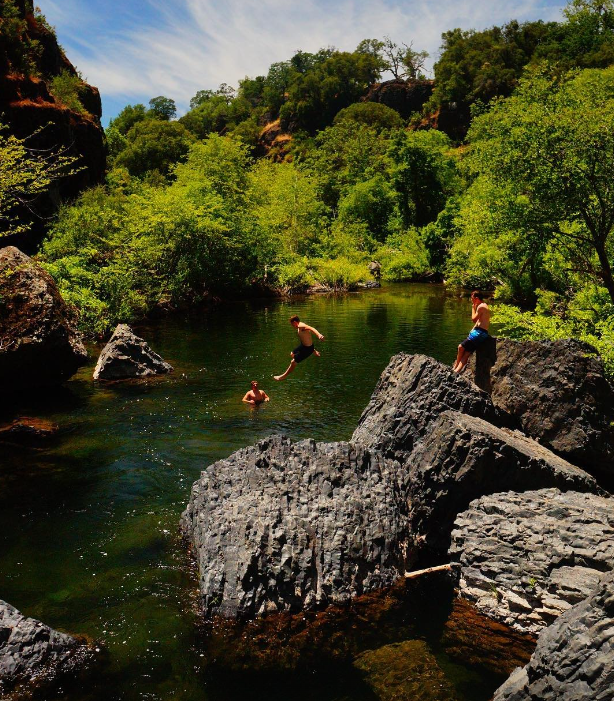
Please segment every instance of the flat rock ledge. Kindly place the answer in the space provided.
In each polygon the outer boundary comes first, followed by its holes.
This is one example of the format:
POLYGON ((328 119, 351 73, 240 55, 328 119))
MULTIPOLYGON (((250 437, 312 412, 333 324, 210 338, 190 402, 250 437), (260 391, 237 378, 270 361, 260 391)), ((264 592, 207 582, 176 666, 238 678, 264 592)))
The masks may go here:
POLYGON ((284 437, 273 436, 210 466, 193 486, 189 504, 181 519, 182 528, 193 544, 198 564, 203 608, 206 614, 245 619, 276 612, 308 610, 332 603, 346 603, 355 596, 393 584, 404 571, 407 533, 407 509, 398 485, 405 472, 397 462, 348 443, 315 443, 312 439, 295 443, 284 437))
POLYGON ((93 376, 93 380, 117 380, 133 378, 139 378, 172 372, 174 368, 150 348, 146 341, 136 335, 128 325, 120 324, 116 328, 111 338, 100 354, 93 376))
POLYGON ((572 491, 563 493, 555 488, 519 493, 511 492, 492 494, 476 500, 456 519, 449 559, 460 566, 459 590, 462 597, 474 602, 481 612, 524 633, 538 634, 564 612, 588 596, 604 573, 614 569, 614 502, 611 498, 572 491))
POLYGON ((450 544, 450 536, 456 515, 468 507, 472 499, 504 490, 521 491, 555 486, 562 491, 592 492, 604 494, 593 477, 571 464, 520 432, 498 428, 479 418, 447 410, 432 424, 430 432, 418 444, 408 460, 410 525, 412 536, 422 541, 431 549, 444 555, 450 544))
POLYGON ((571 608, 541 633, 535 651, 526 667, 517 669, 495 693, 493 701, 611 701, 614 697, 614 573, 605 574, 585 600, 571 608))
POLYGON ((0 698, 4 698, 4 694, 15 693, 11 698, 18 698, 21 687, 27 692, 30 686, 42 687, 48 685, 64 675, 73 673, 85 666, 90 662, 94 654, 92 647, 84 642, 66 634, 54 630, 35 619, 26 617, 11 605, 0 599, 0 698))
POLYGON ((390 456, 402 461, 406 460, 416 444, 428 431, 441 412, 450 409, 472 416, 477 416, 493 424, 500 425, 505 424, 506 416, 497 410, 489 396, 464 377, 452 372, 451 368, 427 356, 401 353, 392 358, 380 377, 369 403, 362 414, 351 440, 373 450, 379 450, 390 456))
POLYGON ((87 360, 87 353, 77 329, 75 313, 66 305, 52 277, 30 258, 13 246, 0 249, 0 385, 4 391, 59 384, 70 378, 87 360))

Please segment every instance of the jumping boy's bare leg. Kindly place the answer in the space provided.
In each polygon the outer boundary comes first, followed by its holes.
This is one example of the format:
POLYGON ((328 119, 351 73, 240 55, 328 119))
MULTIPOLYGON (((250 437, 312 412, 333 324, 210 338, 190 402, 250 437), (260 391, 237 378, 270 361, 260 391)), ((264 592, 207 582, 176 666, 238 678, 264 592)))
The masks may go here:
POLYGON ((293 371, 297 364, 295 360, 293 358, 291 362, 287 369, 282 375, 274 376, 275 381, 279 381, 283 380, 293 371))

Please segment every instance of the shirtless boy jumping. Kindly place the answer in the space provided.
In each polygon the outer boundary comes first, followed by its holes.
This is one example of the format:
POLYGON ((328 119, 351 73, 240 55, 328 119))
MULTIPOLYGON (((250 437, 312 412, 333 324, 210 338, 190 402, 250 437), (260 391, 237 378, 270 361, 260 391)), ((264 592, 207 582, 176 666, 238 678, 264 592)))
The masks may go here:
POLYGON ((488 306, 484 301, 484 297, 482 293, 478 291, 471 292, 472 312, 472 319, 474 326, 468 336, 458 347, 458 352, 456 360, 452 368, 454 372, 459 373, 463 371, 468 361, 471 354, 489 338, 488 330, 490 322, 490 310, 488 306))
POLYGON ((297 329, 298 334, 301 344, 291 352, 292 360, 288 368, 282 375, 274 376, 275 381, 280 381, 286 378, 294 369, 296 365, 314 353, 319 357, 320 353, 314 348, 313 343, 312 334, 315 334, 320 341, 324 341, 324 336, 318 332, 315 328, 301 322, 298 316, 295 315, 290 318, 290 324, 297 329))

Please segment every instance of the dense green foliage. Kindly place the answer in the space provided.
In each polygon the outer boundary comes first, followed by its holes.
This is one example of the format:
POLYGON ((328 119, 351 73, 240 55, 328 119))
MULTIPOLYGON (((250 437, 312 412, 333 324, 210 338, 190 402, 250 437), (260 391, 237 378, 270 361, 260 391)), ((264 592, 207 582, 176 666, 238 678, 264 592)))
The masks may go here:
MULTIPOLYGON (((445 278, 449 284, 494 290, 496 320, 504 334, 519 338, 580 337, 597 347, 614 375, 614 277, 612 271, 614 211, 614 0, 571 0, 562 23, 513 23, 479 32, 455 30, 444 33, 442 53, 435 67, 436 87, 426 111, 453 103, 470 124, 466 143, 458 147, 440 130, 415 130, 428 124, 418 116, 407 123, 393 108, 360 100, 385 70, 399 77, 421 78, 426 56, 409 45, 367 38, 351 53, 328 48, 315 53, 297 52, 290 60, 273 64, 266 75, 243 79, 236 90, 227 85, 195 93, 188 112, 177 120, 175 102, 162 96, 123 109, 106 130, 111 162, 106 185, 87 192, 60 212, 39 257, 58 281, 65 297, 81 310, 81 327, 91 333, 106 333, 114 323, 143 317, 157 307, 172 308, 201 301, 211 294, 236 295, 266 289, 292 293, 314 286, 330 290, 350 289, 370 278, 369 261, 379 260, 384 280, 445 278)), ((33 188, 25 148, 2 138, 0 148, 13 150, 13 176, 22 169, 25 185, 33 188)), ((65 105, 78 96, 77 83, 60 75, 54 90, 65 105)), ((0 170, 2 192, 18 192, 19 182, 0 170)), ((13 194, 12 205, 0 213, 6 218, 21 196, 13 194)))
POLYGON ((0 71, 30 76, 38 74, 37 64, 42 52, 40 42, 30 37, 27 30, 27 22, 22 18, 14 0, 0 0, 0 71))
POLYGON ((80 114, 85 114, 86 111, 81 101, 80 92, 83 86, 83 81, 79 76, 71 73, 64 69, 59 75, 53 77, 50 83, 49 88, 52 95, 64 106, 80 114))

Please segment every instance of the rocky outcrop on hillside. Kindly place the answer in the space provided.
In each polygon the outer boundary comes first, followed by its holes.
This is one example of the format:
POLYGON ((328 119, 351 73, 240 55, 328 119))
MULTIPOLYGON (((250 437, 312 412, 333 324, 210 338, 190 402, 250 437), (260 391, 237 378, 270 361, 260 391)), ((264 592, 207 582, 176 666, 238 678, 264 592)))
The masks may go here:
POLYGON ((5 392, 9 389, 58 384, 69 378, 87 360, 87 354, 77 330, 74 315, 63 300, 53 279, 31 259, 14 247, 0 248, 0 384, 5 392))
POLYGON ((588 595, 603 573, 614 569, 614 509, 611 498, 571 490, 563 493, 556 489, 543 489, 536 491, 511 492, 491 494, 475 501, 456 519, 449 559, 458 563, 460 570, 459 588, 461 596, 474 602, 481 612, 522 632, 537 634, 565 611, 588 595))
POLYGON ((91 662, 96 650, 84 641, 54 630, 37 620, 26 617, 11 605, 0 599, 0 697, 7 698, 9 693, 16 693, 9 698, 19 698, 20 687, 29 692, 34 688, 46 687, 60 677, 71 674, 91 662))
POLYGON ((93 380, 118 380, 132 378, 138 378, 173 372, 173 367, 152 350, 143 339, 135 335, 131 328, 125 324, 118 324, 111 338, 100 354, 93 376, 93 380))
POLYGON ((403 571, 407 530, 406 511, 398 486, 404 472, 398 463, 348 443, 321 444, 310 440, 295 443, 276 435, 210 466, 194 484, 188 507, 182 516, 181 525, 194 547, 198 565, 203 608, 206 613, 239 618, 247 618, 279 611, 298 611, 333 603, 346 603, 354 596, 392 584, 403 571))
POLYGON ((495 408, 489 396, 463 377, 451 372, 450 368, 427 356, 401 353, 393 357, 379 379, 370 401, 360 418, 358 426, 352 437, 353 441, 384 453, 402 461, 406 460, 417 442, 424 436, 442 412, 450 409, 472 416, 477 416, 494 424, 505 424, 505 416, 495 408))
POLYGON ((408 119, 412 114, 421 112, 424 105, 432 95, 434 84, 433 80, 390 80, 380 83, 373 84, 361 101, 381 103, 397 111, 403 119, 408 119))
MULTIPOLYGON (((552 341, 519 342, 505 339, 497 339, 490 375, 490 390, 493 403, 516 419, 518 427, 526 434, 535 438, 555 452, 592 473, 614 479, 614 391, 605 374, 603 365, 594 348, 587 344, 571 339, 552 341)), ((483 372, 477 376, 476 382, 486 389, 483 372)))
POLYGON ((504 490, 527 490, 547 487, 584 492, 600 492, 595 480, 586 473, 520 433, 498 428, 479 418, 449 411, 442 413, 408 459, 410 473, 408 501, 409 501, 410 530, 413 538, 424 543, 432 550, 444 555, 449 545, 451 532, 456 515, 468 507, 472 499, 504 490))
POLYGON ((66 57, 53 32, 34 11, 32 2, 28 0, 17 4, 23 24, 22 36, 13 43, 0 46, 0 121, 6 125, 10 133, 22 139, 27 138, 27 147, 44 152, 55 149, 78 157, 73 174, 54 182, 46 195, 40 197, 28 207, 17 213, 21 221, 33 223, 31 235, 20 234, 2 240, 1 245, 18 245, 28 251, 32 250, 44 231, 45 219, 54 213, 61 201, 75 197, 81 190, 103 181, 106 165, 106 143, 101 123, 101 100, 97 89, 80 80, 76 69, 66 57), (62 73, 72 76, 79 85, 79 99, 84 109, 76 111, 63 104, 51 91, 52 80, 62 73), (27 72, 16 58, 28 53, 30 44, 38 47, 28 58, 30 66, 27 72))
POLYGON ((495 694, 493 701, 608 701, 614 698, 614 573, 604 576, 592 591, 589 597, 569 610, 543 631, 538 640, 537 647, 529 663, 525 668, 517 670, 495 694))

